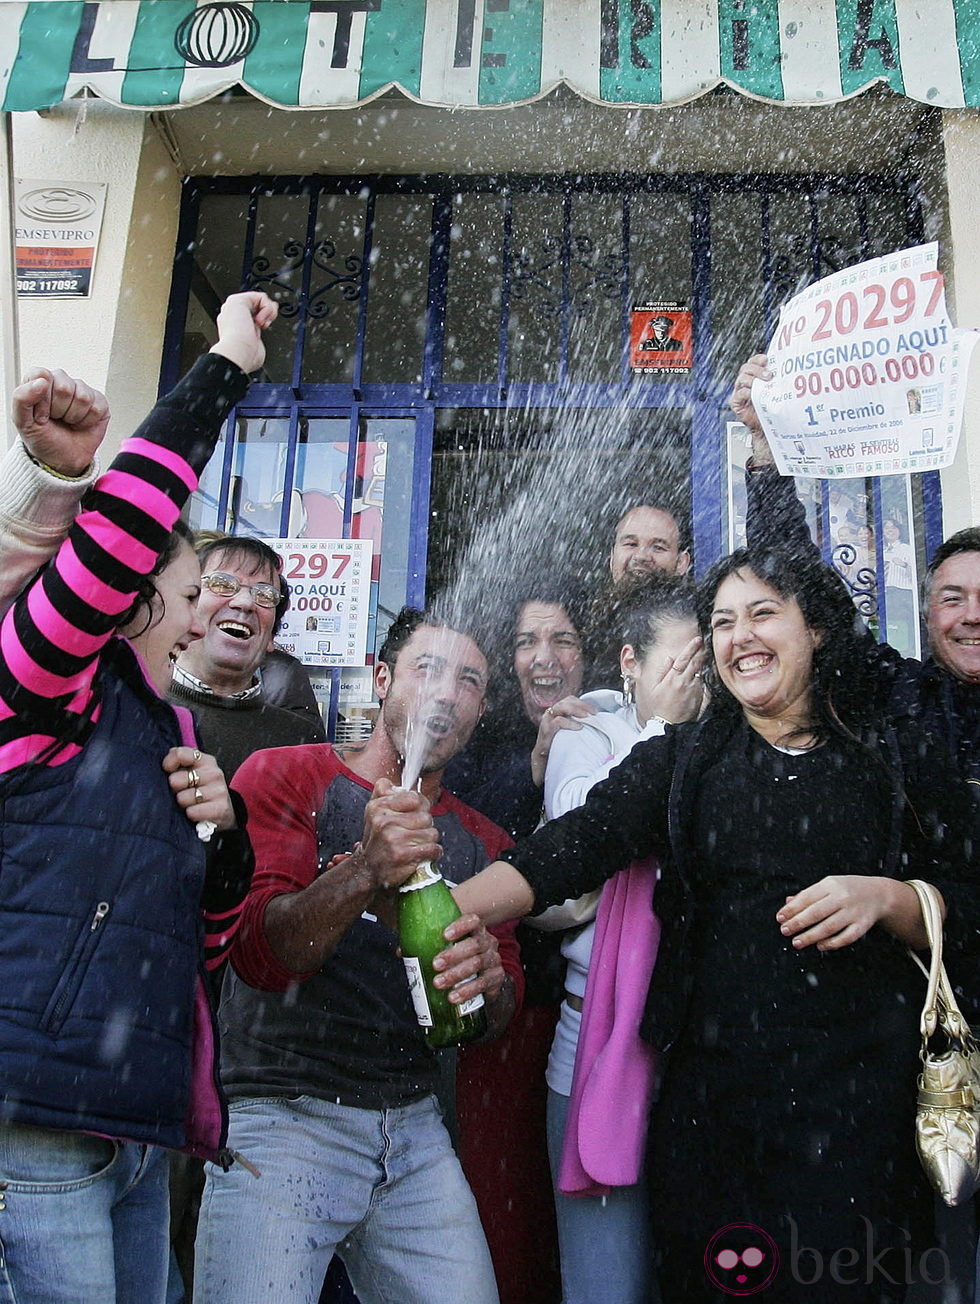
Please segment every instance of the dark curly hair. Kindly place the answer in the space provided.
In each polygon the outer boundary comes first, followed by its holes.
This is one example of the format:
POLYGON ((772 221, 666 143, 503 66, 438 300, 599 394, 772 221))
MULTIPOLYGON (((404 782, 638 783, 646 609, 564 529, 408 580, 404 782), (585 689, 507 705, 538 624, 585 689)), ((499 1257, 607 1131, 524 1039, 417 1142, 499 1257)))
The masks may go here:
POLYGON ((142 614, 145 622, 139 629, 129 631, 128 637, 141 635, 153 626, 160 617, 154 618, 154 603, 159 595, 154 580, 174 561, 183 543, 193 549, 193 533, 183 519, 178 519, 173 527, 165 548, 150 573, 139 579, 135 597, 130 607, 117 621, 117 628, 121 629, 131 624, 142 614))
POLYGON ((705 673, 711 697, 713 711, 733 715, 743 708, 721 681, 714 661, 711 632, 711 616, 717 592, 725 578, 747 569, 783 597, 797 601, 808 628, 821 631, 821 641, 814 650, 812 676, 812 718, 805 730, 798 731, 823 741, 832 735, 845 736, 854 741, 870 720, 872 697, 866 671, 866 634, 861 631, 854 606, 840 577, 823 563, 779 547, 739 549, 714 565, 706 574, 697 588, 696 602, 699 627, 710 655, 705 673))
POLYGON ((605 625, 618 652, 625 645, 631 645, 638 658, 642 660, 659 639, 667 622, 697 620, 694 585, 687 576, 674 576, 659 570, 633 577, 627 584, 611 591, 605 615, 605 625))
POLYGON ((376 657, 377 663, 386 663, 393 672, 400 653, 416 630, 423 626, 439 629, 447 629, 470 638, 482 653, 483 649, 479 629, 471 622, 443 608, 435 601, 424 610, 405 606, 397 614, 385 635, 376 657))
MULTIPOLYGON (((520 685, 514 670, 516 637, 524 610, 530 603, 560 608, 582 642, 588 616, 589 595, 586 586, 576 577, 563 572, 548 574, 538 573, 515 578, 496 626, 494 643, 491 649, 491 702, 502 736, 522 736, 530 727, 525 711, 520 685)), ((583 673, 587 673, 587 655, 583 648, 583 673)))

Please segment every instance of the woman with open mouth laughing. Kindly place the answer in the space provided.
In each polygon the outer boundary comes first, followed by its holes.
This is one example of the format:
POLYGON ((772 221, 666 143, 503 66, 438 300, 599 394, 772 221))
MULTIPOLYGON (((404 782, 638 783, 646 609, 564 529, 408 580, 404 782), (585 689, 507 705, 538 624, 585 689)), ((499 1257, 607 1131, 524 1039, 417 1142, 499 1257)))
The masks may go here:
POLYGON ((640 1031, 666 1057, 661 1096, 651 1116, 649 1164, 653 1234, 661 1253, 660 1280, 664 1300, 696 1304, 751 1293, 766 1301, 892 1304, 917 1280, 933 1279, 940 1254, 931 1231, 932 1199, 914 1150, 915 1071, 924 983, 905 950, 926 945, 916 894, 903 879, 926 878, 945 898, 947 960, 954 982, 975 974, 980 891, 972 809, 944 748, 907 718, 887 719, 868 677, 850 600, 833 571, 796 555, 774 551, 737 552, 711 569, 698 590, 698 619, 709 653, 710 709, 704 717, 639 744, 579 808, 546 825, 456 892, 460 906, 492 921, 546 908, 597 887, 627 863, 654 854, 663 866, 655 900, 663 931, 640 1031))
MULTIPOLYGON (((0 971, 5 995, 0 1015, 0 1211, 3 1246, 0 1293, 23 1304, 164 1304, 169 1247, 168 1148, 228 1163, 226 1103, 218 1085, 216 1028, 204 972, 226 952, 252 872, 244 805, 230 794, 215 759, 198 749, 190 719, 165 702, 173 659, 204 633, 196 610, 202 575, 179 516, 236 402, 265 356, 262 336, 278 309, 262 292, 248 292, 227 299, 217 318, 218 341, 169 396, 163 397, 83 500, 67 539, 7 612, 0 626, 0 971)), ((78 411, 69 377, 41 370, 13 391, 17 428, 71 441, 79 424, 104 422, 102 397, 78 411)))
MULTIPOLYGON (((524 1007, 504 1036, 487 1045, 468 1048, 465 1073, 471 1092, 463 1091, 460 1109, 465 1113, 468 1099, 481 1101, 496 1094, 508 1107, 496 1120, 491 1138, 488 1128, 461 1127, 462 1137, 479 1135, 482 1142, 461 1156, 478 1202, 494 1260, 502 1304, 542 1304, 559 1296, 558 1248, 545 1135, 545 1069, 562 994, 564 965, 557 936, 521 927, 519 938, 527 982, 524 1007)), ((444 786, 516 837, 531 833, 542 819, 545 768, 553 739, 560 730, 581 728, 580 719, 591 716, 595 708, 579 699, 585 671, 581 634, 587 611, 587 594, 566 577, 535 574, 515 584, 511 610, 501 618, 496 691, 491 690, 491 705, 466 750, 448 764, 444 786)))

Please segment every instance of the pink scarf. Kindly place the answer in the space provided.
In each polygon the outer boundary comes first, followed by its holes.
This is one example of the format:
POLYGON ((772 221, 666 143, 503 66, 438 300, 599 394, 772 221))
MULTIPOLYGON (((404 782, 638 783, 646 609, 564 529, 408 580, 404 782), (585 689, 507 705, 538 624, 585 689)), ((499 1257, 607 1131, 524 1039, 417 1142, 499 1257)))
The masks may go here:
POLYGON ((569 1195, 605 1195, 612 1186, 632 1185, 638 1181, 643 1167, 651 1098, 656 1075, 657 1053, 639 1038, 639 1026, 659 943, 660 924, 653 911, 652 900, 658 869, 657 861, 651 858, 621 871, 606 884, 600 900, 577 1051, 557 1189, 569 1195))

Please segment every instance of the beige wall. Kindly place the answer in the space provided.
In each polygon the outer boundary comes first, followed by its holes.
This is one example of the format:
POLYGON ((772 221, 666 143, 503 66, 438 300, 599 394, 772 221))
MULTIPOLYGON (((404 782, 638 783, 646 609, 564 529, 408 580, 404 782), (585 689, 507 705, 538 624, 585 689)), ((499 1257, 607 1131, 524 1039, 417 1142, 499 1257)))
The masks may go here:
POLYGON ((180 176, 150 117, 91 100, 82 110, 77 101, 42 116, 35 113, 13 114, 14 170, 18 177, 76 183, 107 182, 107 201, 91 296, 85 299, 19 299, 20 369, 34 365, 57 366, 107 391, 113 412, 109 445, 116 446, 150 408, 156 395, 179 209, 180 176))

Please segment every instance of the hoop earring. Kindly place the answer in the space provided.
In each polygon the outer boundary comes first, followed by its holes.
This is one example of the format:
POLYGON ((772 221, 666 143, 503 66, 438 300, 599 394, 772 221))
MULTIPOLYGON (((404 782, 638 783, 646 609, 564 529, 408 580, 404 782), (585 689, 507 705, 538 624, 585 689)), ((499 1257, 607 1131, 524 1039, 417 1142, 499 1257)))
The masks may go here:
POLYGON ((635 697, 634 688, 634 679, 628 675, 624 673, 622 677, 624 705, 633 705, 635 697))

